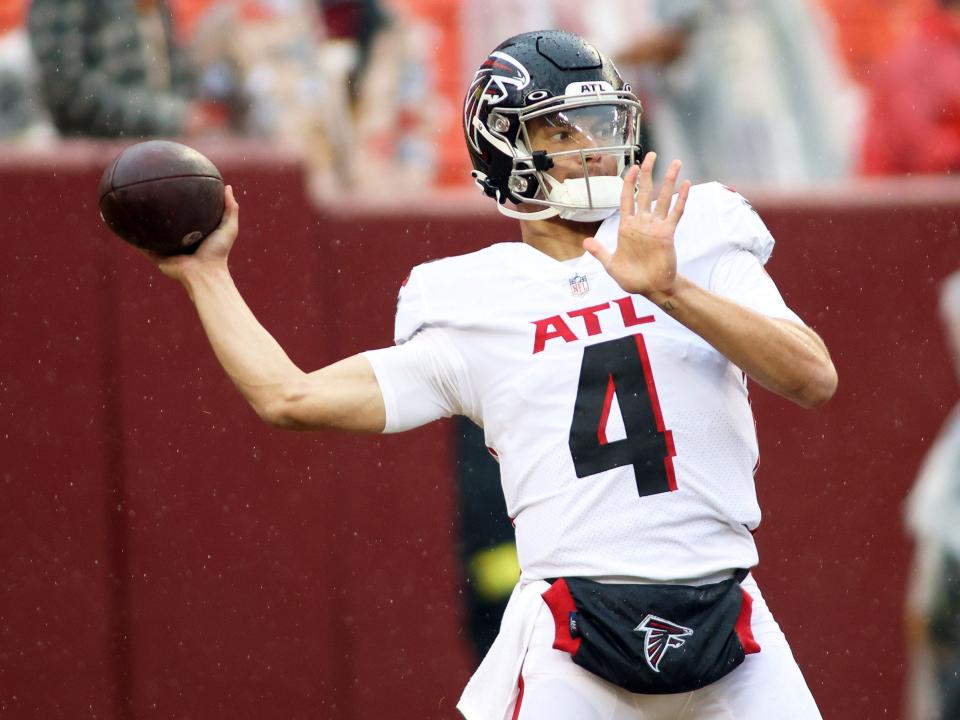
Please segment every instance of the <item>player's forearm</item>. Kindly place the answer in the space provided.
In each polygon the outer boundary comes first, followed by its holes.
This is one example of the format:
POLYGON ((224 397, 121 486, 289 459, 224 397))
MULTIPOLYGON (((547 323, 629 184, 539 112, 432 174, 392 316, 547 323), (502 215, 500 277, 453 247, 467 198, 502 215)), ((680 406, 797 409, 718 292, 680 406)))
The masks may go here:
POLYGON ((258 321, 238 291, 226 266, 192 273, 182 281, 194 304, 211 345, 221 365, 239 390, 262 418, 271 424, 281 424, 276 418, 290 387, 295 385, 306 376, 289 358, 283 349, 258 321))
POLYGON ((241 296, 225 267, 213 270, 199 269, 184 277, 183 282, 195 305, 208 338, 219 361, 233 382, 263 420, 276 427, 298 431, 329 430, 375 433, 383 432, 386 419, 383 397, 371 365, 363 355, 355 355, 310 373, 304 373, 289 358, 283 349, 258 321, 241 296))
POLYGON ((755 381, 770 390, 807 408, 819 407, 831 398, 837 386, 837 375, 825 345, 811 330, 787 321, 774 320, 706 290, 682 277, 678 277, 674 292, 669 295, 659 294, 650 298, 677 320, 702 337, 755 381))

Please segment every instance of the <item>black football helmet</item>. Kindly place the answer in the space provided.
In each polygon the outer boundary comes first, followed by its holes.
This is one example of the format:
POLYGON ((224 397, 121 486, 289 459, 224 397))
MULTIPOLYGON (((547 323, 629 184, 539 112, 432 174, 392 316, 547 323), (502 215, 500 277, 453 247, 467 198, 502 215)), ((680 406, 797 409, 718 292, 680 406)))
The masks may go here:
POLYGON ((555 216, 578 221, 599 221, 618 209, 624 171, 641 158, 639 143, 641 104, 610 59, 577 35, 563 31, 549 30, 521 34, 502 42, 477 70, 464 101, 464 131, 474 170, 471 174, 484 193, 497 200, 501 213, 530 221, 555 216), (548 172, 561 160, 568 168, 573 157, 580 167, 561 181, 548 172), (507 201, 545 206, 543 211, 525 213, 510 210, 503 204, 507 201))

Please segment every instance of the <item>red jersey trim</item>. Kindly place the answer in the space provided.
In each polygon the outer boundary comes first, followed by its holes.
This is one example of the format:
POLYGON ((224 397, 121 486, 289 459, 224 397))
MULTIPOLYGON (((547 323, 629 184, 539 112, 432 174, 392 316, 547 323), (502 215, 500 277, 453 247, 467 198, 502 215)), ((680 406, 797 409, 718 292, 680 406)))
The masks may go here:
POLYGON ((524 691, 524 682, 522 674, 521 674, 518 680, 518 693, 512 718, 512 720, 516 720, 518 719, 523 699, 524 691))

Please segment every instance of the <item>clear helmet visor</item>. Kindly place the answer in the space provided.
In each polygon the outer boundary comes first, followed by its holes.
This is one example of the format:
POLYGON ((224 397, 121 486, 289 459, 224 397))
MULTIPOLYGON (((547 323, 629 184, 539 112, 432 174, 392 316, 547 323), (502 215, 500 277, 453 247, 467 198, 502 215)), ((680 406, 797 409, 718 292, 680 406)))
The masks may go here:
MULTIPOLYGON (((633 161, 639 141, 639 103, 614 100, 608 103, 562 105, 521 116, 523 141, 530 153, 547 156, 546 169, 535 170, 540 182, 540 192, 529 202, 558 208, 562 218, 584 221, 602 219, 613 213, 619 205, 623 174, 629 162, 633 161)), ((535 172, 529 169, 524 174, 535 172)))
POLYGON ((618 155, 623 156, 626 150, 637 144, 638 110, 637 106, 615 103, 563 108, 524 119, 524 131, 530 152, 545 152, 556 164, 571 165, 570 173, 577 172, 572 167, 584 156, 589 163, 589 176, 618 174, 616 163, 603 162, 607 159, 616 160, 618 155))

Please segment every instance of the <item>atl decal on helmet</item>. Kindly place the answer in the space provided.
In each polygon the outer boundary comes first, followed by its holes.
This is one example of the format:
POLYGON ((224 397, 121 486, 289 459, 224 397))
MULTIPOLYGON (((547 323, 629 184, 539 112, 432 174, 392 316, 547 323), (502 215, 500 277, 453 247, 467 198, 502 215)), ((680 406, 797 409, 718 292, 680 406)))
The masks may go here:
POLYGON ((607 81, 598 81, 596 82, 578 82, 570 83, 565 90, 565 95, 582 95, 596 93, 601 93, 614 92, 614 88, 607 81))

